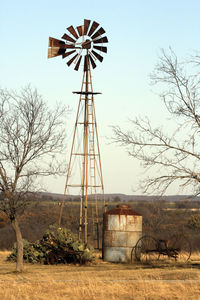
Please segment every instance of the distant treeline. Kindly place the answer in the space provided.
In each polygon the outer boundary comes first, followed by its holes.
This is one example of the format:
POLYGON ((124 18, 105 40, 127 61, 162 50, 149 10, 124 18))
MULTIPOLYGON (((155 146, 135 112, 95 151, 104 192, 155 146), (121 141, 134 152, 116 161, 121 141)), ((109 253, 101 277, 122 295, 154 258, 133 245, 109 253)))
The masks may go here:
MULTIPOLYGON (((108 202, 129 202, 134 201, 132 202, 139 201, 145 201, 149 202, 156 201, 161 201, 174 202, 179 201, 183 202, 188 201, 200 201, 200 197, 196 196, 186 195, 178 195, 158 196, 152 196, 136 195, 116 194, 105 194, 105 200, 108 202)), ((42 200, 43 201, 62 201, 63 199, 63 194, 49 193, 42 192, 44 193, 38 193, 38 199, 42 200)), ((65 197, 65 201, 73 201, 77 202, 80 201, 80 196, 76 195, 68 195, 65 197)), ((103 201, 102 195, 97 195, 98 201, 103 201)), ((88 199, 91 200, 94 196, 88 195, 88 199)))
MULTIPOLYGON (((177 201, 176 202, 163 200, 145 201, 139 200, 135 201, 131 200, 127 202, 134 210, 143 216, 143 234, 151 234, 162 239, 163 238, 168 238, 175 233, 182 233, 188 236, 192 244, 193 250, 200 250, 200 201, 185 200, 177 201)), ((58 223, 61 202, 52 197, 50 200, 49 195, 41 194, 37 201, 34 200, 31 205, 20 219, 20 224, 22 232, 24 238, 31 242, 33 242, 41 238, 44 232, 50 225, 58 223)), ((78 200, 66 201, 64 206, 62 220, 62 226, 68 228, 74 233, 78 233, 79 226, 80 206, 78 200)), ((0 249, 11 249, 15 240, 15 236, 12 228, 7 218, 2 214, 0 214, 0 249)), ((92 218, 95 210, 95 202, 88 202, 88 237, 89 243, 96 247, 96 232, 97 228, 95 222, 92 218)), ((99 226, 100 240, 102 237, 102 232, 103 206, 101 202, 99 202, 99 226)), ((119 198, 115 198, 115 200, 107 201, 107 210, 111 209, 117 205, 125 203, 119 198)))

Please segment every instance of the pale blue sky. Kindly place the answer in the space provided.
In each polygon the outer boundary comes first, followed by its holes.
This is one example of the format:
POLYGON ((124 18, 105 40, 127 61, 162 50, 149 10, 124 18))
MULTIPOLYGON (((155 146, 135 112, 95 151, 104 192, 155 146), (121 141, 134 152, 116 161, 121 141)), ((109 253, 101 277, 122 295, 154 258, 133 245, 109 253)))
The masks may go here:
MULTIPOLYGON (((46 100, 52 104, 57 101, 61 101, 69 105, 73 110, 68 122, 69 138, 73 127, 78 100, 71 92, 80 88, 82 76, 81 72, 77 72, 66 66, 66 62, 59 57, 47 60, 48 37, 61 38, 67 27, 71 25, 77 26, 83 24, 84 18, 97 21, 105 30, 109 40, 108 49, 108 54, 104 56, 104 61, 93 71, 93 80, 94 90, 104 93, 96 99, 96 110, 99 133, 105 189, 106 193, 122 193, 131 194, 136 185, 142 170, 139 166, 138 162, 127 156, 123 149, 117 148, 113 145, 109 145, 105 137, 111 135, 110 125, 120 124, 123 128, 128 126, 127 119, 139 115, 148 114, 156 124, 163 120, 164 109, 159 99, 152 92, 152 88, 149 84, 149 74, 154 68, 161 48, 167 49, 170 45, 179 57, 185 57, 194 50, 199 50, 200 46, 199 38, 200 20, 199 16, 200 10, 200 1, 196 0, 136 0, 69 1, 36 0, 32 1, 16 0, 0 1, 0 35, 1 39, 0 56, 0 68, 1 72, 0 87, 19 88, 29 83, 36 87, 46 100)), ((64 178, 51 182, 50 191, 62 193, 64 188, 64 178)), ((70 138, 67 151, 71 148, 70 138)))

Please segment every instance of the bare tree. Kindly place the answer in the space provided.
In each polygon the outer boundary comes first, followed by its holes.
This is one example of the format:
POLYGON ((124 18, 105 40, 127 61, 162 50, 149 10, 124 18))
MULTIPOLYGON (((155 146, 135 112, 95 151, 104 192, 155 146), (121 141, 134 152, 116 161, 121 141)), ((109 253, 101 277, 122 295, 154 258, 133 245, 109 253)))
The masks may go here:
POLYGON ((148 170, 146 178, 142 182, 142 187, 144 192, 149 192, 164 193, 175 181, 183 189, 189 187, 193 189, 193 193, 198 194, 200 191, 200 75, 196 67, 200 64, 200 60, 198 55, 189 61, 179 62, 174 52, 170 49, 169 54, 163 50, 154 71, 150 76, 154 84, 161 84, 163 92, 159 94, 170 116, 170 121, 174 126, 162 126, 157 127, 153 126, 151 120, 147 117, 137 117, 130 120, 131 130, 124 130, 117 126, 113 126, 113 141, 127 148, 129 155, 140 160, 142 165, 146 170, 153 169, 155 176, 148 176, 148 170))
POLYGON ((23 271, 23 243, 21 231, 19 225, 19 216, 23 213, 30 201, 30 195, 37 190, 37 181, 40 176, 56 175, 60 172, 60 168, 56 159, 56 154, 60 153, 63 149, 65 137, 65 131, 63 130, 64 120, 67 110, 65 107, 59 105, 51 111, 47 104, 38 93, 37 90, 27 86, 19 93, 2 89, 0 91, 0 210, 4 212, 10 220, 16 235, 17 245, 18 249, 16 271, 23 271))

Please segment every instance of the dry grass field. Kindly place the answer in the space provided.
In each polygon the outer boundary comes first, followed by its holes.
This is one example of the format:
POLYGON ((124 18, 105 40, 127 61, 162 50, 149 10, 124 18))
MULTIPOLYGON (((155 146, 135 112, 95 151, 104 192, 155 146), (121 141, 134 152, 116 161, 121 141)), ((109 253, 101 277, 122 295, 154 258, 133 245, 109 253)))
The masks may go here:
POLYGON ((157 263, 153 265, 129 264, 116 264, 104 262, 97 255, 96 262, 86 266, 70 265, 58 265, 50 266, 25 264, 25 270, 23 274, 19 274, 15 273, 15 264, 5 260, 9 252, 0 252, 0 299, 5 300, 16 300, 20 299, 31 300, 58 300, 67 299, 72 300, 79 299, 94 300, 117 299, 153 299, 200 299, 200 255, 193 256, 188 264, 175 263, 173 262, 157 263))

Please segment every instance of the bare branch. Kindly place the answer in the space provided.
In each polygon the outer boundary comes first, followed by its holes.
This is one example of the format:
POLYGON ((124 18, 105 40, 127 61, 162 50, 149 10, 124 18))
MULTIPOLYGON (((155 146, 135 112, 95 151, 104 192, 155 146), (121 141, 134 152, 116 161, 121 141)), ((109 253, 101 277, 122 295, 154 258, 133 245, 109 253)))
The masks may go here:
POLYGON ((113 126, 113 136, 112 141, 127 149, 129 155, 141 161, 142 166, 148 170, 152 167, 157 175, 153 178, 146 178, 143 182, 143 188, 144 192, 153 191, 159 193, 164 193, 174 182, 178 182, 181 187, 193 186, 195 194, 199 191, 200 187, 200 96, 200 81, 199 74, 187 74, 187 69, 188 63, 179 62, 174 52, 170 48, 170 55, 163 50, 154 71, 150 76, 154 84, 162 84, 164 91, 160 96, 164 104, 174 120, 174 130, 167 134, 162 126, 158 127, 153 127, 150 121, 147 117, 143 118, 136 118, 129 121, 133 129, 128 131, 123 130, 118 126, 113 126))
POLYGON ((34 181, 40 176, 46 176, 60 174, 62 170, 56 156, 62 152, 65 146, 65 132, 64 127, 67 108, 59 104, 53 109, 49 109, 46 103, 38 93, 37 90, 27 86, 18 93, 16 91, 0 90, 0 193, 5 196, 0 200, 0 209, 7 213, 12 215, 18 211, 17 207, 26 206, 27 200, 24 193, 30 193, 34 188, 34 181), (18 203, 24 203, 23 205, 18 203))

